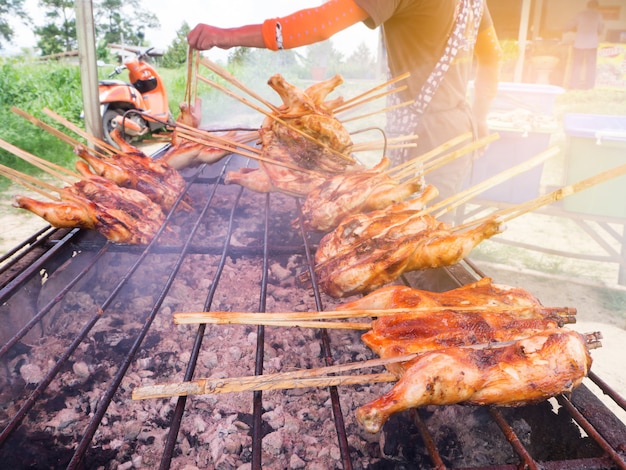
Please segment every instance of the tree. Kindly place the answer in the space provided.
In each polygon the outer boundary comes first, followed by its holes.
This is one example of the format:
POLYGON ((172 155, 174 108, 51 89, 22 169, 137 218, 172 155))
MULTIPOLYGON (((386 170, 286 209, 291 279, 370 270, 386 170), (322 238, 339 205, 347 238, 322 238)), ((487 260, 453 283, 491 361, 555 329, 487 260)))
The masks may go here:
POLYGON ((76 28, 76 22, 74 4, 74 0, 40 0, 38 5, 45 10, 46 23, 42 26, 35 27, 34 33, 38 38, 37 45, 44 55, 48 55, 63 52, 68 52, 77 49, 76 28))
POLYGON ((176 37, 167 49, 162 58, 162 66, 168 68, 175 68, 186 63, 187 57, 187 51, 188 47, 187 42, 187 35, 190 31, 190 27, 185 21, 176 33, 176 37))
POLYGON ((105 45, 111 43, 144 46, 144 30, 150 28, 158 28, 160 24, 156 16, 152 13, 142 8, 141 4, 139 0, 103 0, 96 5, 94 16, 96 25, 96 34, 100 42, 105 45))
POLYGON ((365 42, 361 42, 357 47, 357 48, 348 58, 341 68, 341 73, 347 78, 374 78, 376 74, 375 62, 370 50, 367 46, 365 42))
POLYGON ((3 49, 3 42, 11 42, 13 38, 14 33, 13 29, 9 23, 8 18, 13 17, 17 17, 23 20, 27 19, 26 13, 23 9, 24 0, 2 0, 0 3, 0 49, 3 49))

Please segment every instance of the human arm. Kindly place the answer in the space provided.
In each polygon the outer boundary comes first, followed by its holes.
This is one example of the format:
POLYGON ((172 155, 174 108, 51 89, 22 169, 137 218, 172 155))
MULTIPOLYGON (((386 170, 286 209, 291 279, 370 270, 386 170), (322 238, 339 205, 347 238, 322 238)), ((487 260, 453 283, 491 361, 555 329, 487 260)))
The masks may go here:
POLYGON ((477 61, 477 67, 475 81, 475 89, 473 107, 473 112, 477 125, 479 138, 488 135, 487 120, 487 116, 491 102, 497 93, 501 61, 502 59, 502 51, 493 24, 478 33, 474 51, 477 61))
POLYGON ((204 24, 199 24, 189 33, 187 38, 190 46, 199 50, 205 50, 215 47, 226 49, 237 46, 247 47, 266 48, 274 50, 292 48, 311 44, 327 39, 336 33, 368 17, 367 13, 355 4, 354 0, 331 0, 318 7, 301 10, 285 17, 269 19, 260 24, 231 28, 220 28, 204 24))

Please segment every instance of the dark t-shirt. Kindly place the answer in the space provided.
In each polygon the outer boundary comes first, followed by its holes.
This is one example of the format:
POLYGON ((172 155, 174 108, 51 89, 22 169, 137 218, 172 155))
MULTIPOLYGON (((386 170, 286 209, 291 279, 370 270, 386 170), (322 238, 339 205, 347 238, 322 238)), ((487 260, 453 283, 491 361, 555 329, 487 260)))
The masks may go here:
MULTIPOLYGON (((357 4, 371 16, 365 23, 370 28, 381 27, 391 76, 395 77, 410 70, 412 76, 405 82, 409 88, 402 100, 415 99, 425 81, 441 56, 453 27, 458 0, 355 0, 357 4)), ((455 107, 465 100, 465 92, 468 80, 471 78, 474 30, 470 26, 467 30, 467 43, 457 54, 452 66, 447 72, 438 92, 430 106, 430 111, 439 111, 455 107)), ((491 25, 491 18, 486 10, 480 25, 480 30, 491 25)))
MULTIPOLYGON (((408 71, 412 74, 410 78, 402 82, 410 88, 400 97, 402 101, 413 100, 417 97, 422 86, 442 55, 454 25, 458 0, 354 0, 371 17, 364 22, 369 28, 381 27, 391 76, 396 77, 408 71)), ((403 134, 418 133, 417 148, 388 153, 394 164, 416 157, 467 131, 475 131, 474 119, 466 97, 467 84, 471 77, 475 34, 474 21, 470 20, 466 31, 464 47, 459 50, 427 109, 415 129, 398 129, 394 126, 388 130, 399 131, 403 134)), ((458 192, 470 168, 471 155, 466 155, 427 175, 426 182, 433 184, 439 189, 439 201, 458 192)), ((493 24, 486 7, 478 29, 482 30, 493 24)))

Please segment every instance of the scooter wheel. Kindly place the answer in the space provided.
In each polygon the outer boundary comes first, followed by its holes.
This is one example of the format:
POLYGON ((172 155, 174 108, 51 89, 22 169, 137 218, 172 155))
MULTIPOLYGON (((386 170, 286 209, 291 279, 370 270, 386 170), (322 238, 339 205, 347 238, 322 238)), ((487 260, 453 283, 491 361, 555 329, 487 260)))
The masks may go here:
MULTIPOLYGON (((122 117, 126 111, 131 108, 113 107, 108 107, 104 112, 102 117, 103 135, 105 141, 111 145, 118 147, 112 138, 110 134, 114 128, 113 124, 113 120, 118 117, 122 117)), ((125 140, 130 143, 132 136, 125 135, 125 140)))

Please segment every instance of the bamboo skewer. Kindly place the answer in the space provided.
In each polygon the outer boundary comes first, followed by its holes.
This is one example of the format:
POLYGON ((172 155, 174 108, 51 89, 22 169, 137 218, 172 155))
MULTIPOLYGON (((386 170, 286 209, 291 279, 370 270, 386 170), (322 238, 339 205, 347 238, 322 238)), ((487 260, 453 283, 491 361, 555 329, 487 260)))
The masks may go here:
POLYGON ((254 376, 258 380, 248 380, 247 377, 220 379, 198 379, 188 382, 173 383, 140 387, 133 389, 132 400, 140 400, 156 398, 169 398, 173 396, 184 396, 209 394, 292 389, 302 388, 368 384, 379 382, 395 382, 399 378, 394 374, 386 372, 375 374, 330 376, 289 378, 272 380, 265 379, 266 375, 254 376))
POLYGON ((53 163, 31 154, 1 139, 0 140, 0 148, 1 148, 12 153, 16 156, 30 163, 57 178, 69 184, 74 184, 77 178, 81 176, 53 163), (73 178, 68 178, 69 175, 73 178))
MULTIPOLYGON (((33 124, 48 132, 73 147, 77 147, 83 143, 71 137, 59 130, 18 108, 12 107, 11 109, 14 113, 23 117, 33 124)), ((90 152, 100 158, 108 158, 110 154, 105 154, 92 148, 90 152)), ((65 169, 67 171, 71 171, 66 169, 65 169)))
POLYGON ((364 99, 360 101, 356 101, 347 105, 344 103, 340 106, 333 110, 335 114, 340 114, 345 112, 355 107, 361 106, 368 103, 376 100, 385 96, 406 90, 409 86, 403 86, 391 89, 372 96, 364 99))
MULTIPOLYGON (((182 396, 225 393, 246 392, 262 390, 271 390, 365 384, 377 382, 396 382, 401 376, 391 373, 379 373, 355 375, 330 375, 355 370, 382 366, 410 361, 425 353, 415 353, 407 355, 369 360, 340 365, 288 372, 228 378, 201 378, 190 381, 137 387, 132 391, 132 400, 138 400, 156 398, 170 398, 174 396, 182 396)), ((507 347, 516 344, 514 341, 499 342, 471 345, 455 346, 455 348, 482 350, 507 347)), ((601 348, 601 336, 599 332, 584 334, 586 344, 589 349, 601 348)))
MULTIPOLYGON (((195 135, 203 139, 220 143, 223 145, 229 146, 234 149, 242 148, 252 153, 262 154, 262 151, 258 148, 246 145, 242 142, 234 141, 225 137, 216 135, 209 132, 200 130, 182 123, 176 123, 176 127, 180 133, 182 129, 184 135, 195 135)), ((259 135, 256 131, 255 135, 259 135)))
MULTIPOLYGON (((267 321, 275 323, 283 322, 316 321, 316 327, 323 328, 322 320, 342 320, 358 318, 376 318, 403 315, 409 316, 413 315, 434 314, 447 311, 460 312, 487 312, 491 313, 508 312, 522 312, 530 310, 545 315, 555 314, 561 316, 565 323, 576 323, 576 309, 569 307, 546 307, 539 305, 521 305, 517 306, 503 305, 448 306, 441 306, 376 309, 327 310, 320 312, 229 312, 225 311, 203 312, 174 312, 174 325, 194 325, 203 323, 220 325, 233 323, 244 324, 248 322, 254 325, 258 321, 267 321)), ((339 323, 343 325, 351 325, 348 323, 339 323)))
POLYGON ((30 122, 38 127, 47 131, 51 134, 57 137, 61 140, 72 146, 80 145, 80 142, 72 138, 66 134, 31 115, 20 109, 12 105, 11 110, 12 112, 26 119, 30 122))
POLYGON ((344 123, 350 122, 369 117, 378 114, 383 113, 387 113, 396 109, 413 104, 415 102, 410 100, 394 105, 379 109, 379 110, 371 112, 365 114, 352 117, 341 119, 341 122, 344 123))
POLYGON ((364 92, 350 99, 345 101, 337 106, 337 108, 340 108, 355 101, 362 99, 364 97, 381 89, 391 85, 407 78, 410 76, 410 71, 405 73, 391 79, 364 92))
MULTIPOLYGON (((371 374, 354 376, 333 376, 329 374, 338 374, 349 371, 375 367, 379 367, 394 363, 405 362, 415 358, 419 354, 412 354, 388 358, 381 358, 339 365, 279 373, 219 379, 197 379, 193 381, 134 388, 132 396, 134 400, 165 397, 215 393, 222 393, 292 388, 300 388, 297 383, 302 383, 304 387, 315 386, 325 386, 327 380, 332 379, 338 380, 343 377, 347 380, 356 381, 361 377, 361 381, 351 383, 369 383, 362 380, 372 380, 371 374), (325 383, 316 382, 320 380, 325 383)), ((395 381, 398 377, 394 374, 384 374, 383 381, 395 381)))
POLYGON ((413 159, 395 166, 386 171, 389 175, 405 171, 405 168, 410 167, 414 167, 421 164, 459 144, 471 138, 473 133, 468 132, 467 133, 461 134, 455 137, 427 152, 413 159))
POLYGON ((217 64, 205 58, 201 58, 200 63, 238 88, 265 105, 272 111, 275 113, 279 113, 279 108, 266 100, 251 89, 242 83, 228 71, 217 64))
POLYGON ((392 146, 396 145, 400 143, 414 140, 418 140, 419 136, 414 134, 412 135, 402 136, 394 138, 386 139, 382 139, 374 141, 360 143, 358 144, 354 144, 351 149, 352 152, 357 152, 366 150, 371 147, 372 148, 385 148, 385 144, 387 148, 393 148, 392 146))
POLYGON ((403 168, 395 173, 392 177, 399 179, 409 176, 413 176, 417 173, 423 176, 473 151, 490 143, 498 138, 498 134, 490 134, 482 139, 472 142, 452 152, 446 153, 425 162, 423 162, 421 157, 411 160, 412 165, 403 165, 403 168))
POLYGON ((59 193, 60 189, 36 178, 0 164, 0 173, 12 181, 25 187, 49 199, 56 201, 61 201, 60 198, 46 191, 39 186, 41 186, 55 193, 59 193))
POLYGON ((477 225, 487 220, 497 217, 503 222, 509 221, 534 210, 562 199, 599 184, 620 176, 626 174, 626 164, 624 164, 563 187, 524 203, 519 204, 515 206, 497 211, 485 217, 471 221, 458 227, 458 230, 477 225))
POLYGON ((349 163, 353 164, 356 161, 350 156, 346 155, 331 148, 316 139, 305 132, 289 124, 274 114, 256 105, 245 98, 238 95, 227 88, 203 76, 199 76, 198 78, 237 100, 249 106, 264 115, 302 136, 308 140, 325 149, 349 163))
POLYGON ((68 120, 49 109, 44 107, 43 111, 49 116, 56 120, 70 130, 79 135, 88 141, 104 149, 110 153, 115 154, 119 153, 119 149, 116 148, 104 141, 93 136, 89 134, 72 123, 68 120))
POLYGON ((501 172, 467 189, 425 209, 424 213, 432 213, 441 209, 441 211, 436 213, 433 217, 438 218, 488 189, 493 187, 517 175, 529 170, 551 158, 559 153, 558 147, 552 147, 517 165, 501 172))
POLYGON ((287 162, 283 162, 265 157, 263 157, 259 152, 248 152, 232 146, 232 144, 223 144, 217 141, 209 140, 206 138, 200 138, 183 132, 182 138, 198 143, 228 151, 259 161, 291 169, 292 170, 313 175, 317 175, 320 173, 287 162))

